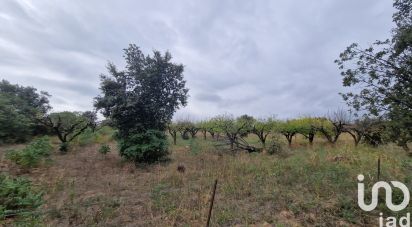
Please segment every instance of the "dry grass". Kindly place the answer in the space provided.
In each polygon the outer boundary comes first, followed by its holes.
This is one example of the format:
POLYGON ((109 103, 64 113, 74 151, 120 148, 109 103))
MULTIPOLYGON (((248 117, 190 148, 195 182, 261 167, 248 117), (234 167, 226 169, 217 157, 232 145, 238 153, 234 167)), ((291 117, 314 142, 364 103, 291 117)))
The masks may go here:
MULTIPOLYGON (((98 152, 99 143, 76 148, 66 155, 53 154, 53 163, 33 170, 29 173, 22 173, 14 166, 2 159, 3 171, 8 171, 15 175, 23 175, 29 177, 33 183, 45 190, 45 204, 42 209, 45 226, 205 226, 210 193, 214 178, 219 180, 212 220, 212 226, 254 226, 366 226, 375 224, 376 213, 364 214, 357 208, 356 175, 362 172, 370 181, 374 181, 376 158, 381 155, 383 162, 384 177, 401 180, 411 185, 409 174, 412 164, 401 151, 393 147, 374 149, 363 147, 355 149, 349 143, 342 143, 336 148, 331 148, 320 142, 313 148, 308 148, 301 140, 297 141, 294 148, 279 155, 250 154, 244 153, 233 155, 215 148, 212 141, 199 138, 191 141, 178 141, 178 146, 171 146, 172 153, 170 162, 137 167, 120 159, 117 153, 115 144, 111 143, 112 151, 105 157, 98 152), (177 166, 185 166, 185 172, 177 171, 177 166)), ((252 136, 249 141, 257 142, 252 136)))

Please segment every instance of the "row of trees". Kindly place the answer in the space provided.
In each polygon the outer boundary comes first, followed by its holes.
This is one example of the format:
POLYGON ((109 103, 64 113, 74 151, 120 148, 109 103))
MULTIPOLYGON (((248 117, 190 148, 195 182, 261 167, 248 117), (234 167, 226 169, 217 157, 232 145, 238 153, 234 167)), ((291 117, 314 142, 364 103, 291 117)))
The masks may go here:
POLYGON ((17 143, 29 141, 33 136, 44 135, 57 135, 61 143, 60 150, 65 153, 68 148, 68 144, 89 127, 94 128, 97 126, 97 120, 96 113, 91 111, 81 112, 55 112, 51 113, 51 107, 49 104, 49 94, 38 90, 32 87, 26 87, 15 84, 12 84, 5 80, 0 81, 0 143, 17 143))
POLYGON ((32 136, 52 134, 56 135, 61 142, 60 151, 66 152, 70 142, 89 128, 95 129, 103 124, 97 122, 97 111, 101 111, 117 132, 116 138, 119 144, 120 154, 123 158, 137 162, 153 162, 164 158, 168 153, 166 130, 167 123, 171 120, 175 111, 181 106, 186 105, 188 90, 185 86, 183 75, 184 68, 182 64, 171 63, 172 55, 168 52, 163 54, 155 50, 152 55, 144 55, 138 46, 132 44, 124 50, 126 63, 126 68, 120 71, 111 62, 108 66, 109 75, 101 75, 101 95, 95 98, 95 105, 96 111, 76 112, 65 111, 61 112, 52 112, 49 103, 49 94, 45 92, 38 92, 34 87, 24 87, 4 80, 0 82, 0 143, 6 143, 27 142, 32 136))
MULTIPOLYGON (((246 114, 236 119, 231 116, 223 115, 195 124, 188 122, 181 122, 167 126, 177 109, 186 105, 188 90, 183 75, 184 65, 171 62, 172 56, 168 51, 164 54, 154 50, 153 55, 144 55, 136 45, 130 45, 125 51, 126 68, 119 71, 113 63, 108 65, 109 75, 102 75, 100 89, 102 94, 95 98, 95 109, 101 111, 118 131, 117 137, 120 147, 120 153, 124 158, 138 162, 154 162, 167 155, 166 130, 175 138, 179 132, 183 138, 194 137, 200 131, 205 135, 209 132, 214 138, 224 134, 232 148, 236 146, 249 151, 256 151, 255 147, 249 145, 243 138, 249 133, 256 133, 264 148, 268 136, 274 132, 283 134, 290 145, 295 134, 303 134, 311 144, 316 135, 321 135, 334 145, 342 133, 349 133, 357 144, 363 140, 373 144, 381 143, 383 135, 388 135, 389 140, 397 143, 408 151, 408 145, 412 140, 412 0, 395 0, 394 5, 396 11, 392 18, 396 25, 393 31, 392 39, 377 42, 369 48, 361 49, 358 44, 352 44, 342 53, 336 61, 343 77, 343 85, 349 87, 356 86, 355 92, 341 94, 348 105, 364 115, 353 122, 347 118, 347 113, 343 111, 336 112, 327 117, 295 119, 281 122, 274 119, 254 119, 246 114)), ((51 113, 47 93, 38 91, 33 88, 14 85, 2 80, 0 84, 0 142, 22 142, 39 133, 55 133, 62 142, 61 150, 66 152, 68 143, 83 132, 86 128, 96 126, 95 112, 71 112, 51 113)))
POLYGON ((169 133, 172 137, 175 145, 178 134, 184 139, 191 137, 196 137, 197 132, 201 132, 202 136, 206 139, 208 133, 213 138, 219 139, 222 135, 227 140, 233 150, 235 145, 239 148, 242 148, 251 152, 258 150, 247 143, 243 138, 249 134, 253 134, 257 136, 263 148, 266 148, 267 139, 270 135, 277 134, 283 135, 290 146, 292 143, 292 139, 298 134, 303 135, 308 141, 312 145, 316 135, 324 137, 330 144, 335 144, 343 133, 348 133, 353 139, 356 146, 362 141, 372 145, 377 145, 384 142, 385 122, 377 118, 370 118, 366 117, 353 120, 348 112, 340 110, 330 114, 326 117, 305 117, 283 121, 272 118, 256 119, 251 116, 245 115, 235 118, 230 115, 220 115, 207 120, 197 122, 193 122, 189 120, 181 120, 169 124, 168 129, 169 133))

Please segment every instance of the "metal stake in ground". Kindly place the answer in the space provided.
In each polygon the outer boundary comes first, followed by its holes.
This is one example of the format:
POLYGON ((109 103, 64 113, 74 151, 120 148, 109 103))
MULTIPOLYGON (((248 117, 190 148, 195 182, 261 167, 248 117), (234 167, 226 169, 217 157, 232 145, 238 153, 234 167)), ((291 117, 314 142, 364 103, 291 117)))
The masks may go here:
POLYGON ((211 201, 209 209, 207 222, 206 227, 209 227, 210 223, 211 216, 214 202, 215 194, 217 186, 217 178, 214 183, 214 185, 212 193, 211 201))

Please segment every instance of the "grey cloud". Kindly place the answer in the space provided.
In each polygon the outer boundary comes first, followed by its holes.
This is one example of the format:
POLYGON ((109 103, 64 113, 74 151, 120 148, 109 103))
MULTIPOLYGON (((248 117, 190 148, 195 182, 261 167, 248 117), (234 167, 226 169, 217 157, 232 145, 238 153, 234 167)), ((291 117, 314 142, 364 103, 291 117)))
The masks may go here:
POLYGON ((364 46, 378 39, 385 39, 390 36, 392 8, 390 1, 359 0, 337 1, 322 0, 318 1, 295 0, 265 1, 195 1, 189 0, 177 1, 139 1, 129 0, 113 2, 70 0, 59 1, 5 0, 0 3, 0 76, 14 83, 32 85, 53 95, 52 103, 56 110, 86 110, 92 108, 92 98, 98 94, 99 74, 106 73, 106 61, 112 61, 122 69, 124 65, 122 49, 130 43, 136 43, 148 54, 154 49, 171 51, 175 61, 185 65, 185 75, 190 92, 189 105, 178 113, 206 116, 228 112, 238 115, 246 113, 262 116, 274 114, 284 118, 305 114, 318 115, 345 105, 338 93, 344 90, 338 70, 333 61, 346 46, 353 42, 358 42, 364 46))
POLYGON ((207 93, 203 93, 196 95, 195 98, 200 101, 211 102, 220 103, 218 102, 222 101, 222 99, 219 95, 207 93))

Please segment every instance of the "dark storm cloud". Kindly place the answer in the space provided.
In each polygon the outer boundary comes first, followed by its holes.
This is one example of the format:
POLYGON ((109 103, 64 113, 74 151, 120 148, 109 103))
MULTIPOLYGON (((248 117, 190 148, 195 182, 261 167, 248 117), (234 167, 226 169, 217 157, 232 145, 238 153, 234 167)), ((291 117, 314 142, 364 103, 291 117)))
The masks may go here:
POLYGON ((339 73, 333 61, 346 46, 355 41, 365 46, 376 40, 389 38, 393 8, 390 1, 359 0, 337 1, 324 0, 316 1, 194 1, 190 0, 178 1, 92 1, 71 0, 55 1, 5 0, 0 2, 0 77, 19 84, 32 85, 53 95, 52 104, 56 110, 86 110, 92 108, 93 97, 98 96, 99 75, 106 72, 107 61, 111 61, 123 68, 122 50, 130 43, 136 43, 148 54, 154 49, 171 51, 175 61, 185 65, 185 75, 190 92, 189 105, 178 113, 200 116, 211 116, 218 113, 249 114, 264 116, 275 114, 282 118, 304 115, 322 114, 345 105, 338 93, 344 91, 339 73))

